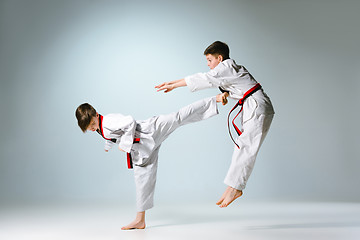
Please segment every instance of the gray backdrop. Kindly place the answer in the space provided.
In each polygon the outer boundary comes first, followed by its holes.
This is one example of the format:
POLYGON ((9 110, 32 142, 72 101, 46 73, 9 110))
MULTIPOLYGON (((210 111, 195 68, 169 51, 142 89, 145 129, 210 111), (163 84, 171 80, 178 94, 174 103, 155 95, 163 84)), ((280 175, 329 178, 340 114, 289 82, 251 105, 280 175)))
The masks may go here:
MULTIPOLYGON (((1 95, 0 203, 98 203, 109 202, 132 204, 135 194, 132 172, 126 168, 125 154, 115 149, 108 153, 103 152, 103 140, 95 133, 83 134, 78 127, 74 114, 76 107, 83 102, 89 102, 102 114, 117 112, 130 115, 139 120, 160 114, 169 113, 196 100, 217 94, 217 88, 191 93, 184 87, 169 94, 157 93, 153 86, 162 82, 178 79, 194 73, 209 71, 202 51, 216 39, 229 43, 232 58, 247 67, 272 99, 276 112, 272 127, 259 154, 255 168, 245 191, 244 200, 281 201, 285 200, 314 201, 360 201, 360 193, 357 187, 359 181, 359 67, 360 18, 358 12, 360 5, 359 1, 297 1, 293 0, 221 1, 94 1, 1 0, 0 5, 0 49, 1 95)), ((220 115, 206 121, 186 126, 173 134, 163 145, 161 150, 156 197, 156 202, 192 202, 217 201, 225 188, 223 181, 231 160, 233 146, 227 133, 226 116, 235 101, 231 101, 227 107, 220 107, 220 115)))

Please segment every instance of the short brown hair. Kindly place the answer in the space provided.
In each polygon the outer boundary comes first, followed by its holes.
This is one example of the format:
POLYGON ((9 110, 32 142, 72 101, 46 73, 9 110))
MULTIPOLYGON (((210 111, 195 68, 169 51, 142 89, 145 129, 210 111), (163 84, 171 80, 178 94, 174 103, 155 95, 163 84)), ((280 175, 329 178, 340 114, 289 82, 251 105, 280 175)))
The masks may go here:
POLYGON ((75 113, 78 123, 79 126, 83 132, 86 132, 87 129, 90 124, 93 117, 96 117, 97 112, 96 111, 91 105, 87 103, 83 103, 77 108, 75 113))
POLYGON ((223 60, 229 59, 229 52, 230 52, 229 48, 227 44, 220 41, 216 41, 213 43, 205 49, 204 54, 205 55, 211 54, 212 55, 221 55, 223 58, 223 60))

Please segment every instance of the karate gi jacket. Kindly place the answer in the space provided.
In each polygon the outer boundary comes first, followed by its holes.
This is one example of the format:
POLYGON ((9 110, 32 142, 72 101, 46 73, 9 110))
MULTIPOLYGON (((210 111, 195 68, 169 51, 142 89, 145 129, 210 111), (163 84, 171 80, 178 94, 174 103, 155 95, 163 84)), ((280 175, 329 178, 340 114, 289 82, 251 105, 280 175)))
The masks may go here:
MULTIPOLYGON (((190 91, 197 91, 203 89, 217 87, 229 92, 229 97, 238 100, 242 98, 245 92, 257 84, 257 82, 244 66, 235 64, 237 63, 232 59, 228 59, 221 62, 213 69, 205 73, 198 73, 185 77, 185 80, 190 91)), ((243 120, 244 122, 252 118, 255 113, 255 108, 257 114, 265 114, 269 115, 274 114, 274 110, 270 98, 266 95, 262 89, 261 89, 250 96, 243 104, 243 120)))
POLYGON ((121 114, 109 114, 104 116, 101 115, 99 116, 100 134, 106 139, 105 144, 105 150, 109 150, 115 145, 116 145, 126 152, 132 154, 132 159, 134 164, 141 165, 145 163, 144 160, 148 158, 154 150, 155 146, 154 136, 155 130, 154 122, 157 117, 153 117, 149 119, 142 121, 135 121, 132 116, 125 116, 121 114), (134 142, 134 138, 140 138, 140 144, 134 142))

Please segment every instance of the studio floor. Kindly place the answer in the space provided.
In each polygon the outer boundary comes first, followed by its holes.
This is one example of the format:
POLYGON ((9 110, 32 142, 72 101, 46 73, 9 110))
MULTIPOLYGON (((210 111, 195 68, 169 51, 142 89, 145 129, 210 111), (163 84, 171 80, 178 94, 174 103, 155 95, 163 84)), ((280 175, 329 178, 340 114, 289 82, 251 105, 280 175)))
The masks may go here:
POLYGON ((291 203, 287 202, 281 203, 249 203, 241 202, 232 205, 226 209, 220 209, 213 204, 185 205, 174 204, 165 206, 160 204, 147 212, 147 228, 143 230, 122 231, 121 227, 132 221, 135 215, 133 206, 123 207, 115 206, 78 206, 4 207, 0 208, 0 240, 7 240, 121 240, 129 239, 133 240, 150 239, 159 240, 164 239, 168 240, 217 239, 234 239, 255 240, 262 239, 269 240, 294 239, 302 240, 306 239, 327 240, 339 239, 344 240, 360 240, 360 203, 291 203))

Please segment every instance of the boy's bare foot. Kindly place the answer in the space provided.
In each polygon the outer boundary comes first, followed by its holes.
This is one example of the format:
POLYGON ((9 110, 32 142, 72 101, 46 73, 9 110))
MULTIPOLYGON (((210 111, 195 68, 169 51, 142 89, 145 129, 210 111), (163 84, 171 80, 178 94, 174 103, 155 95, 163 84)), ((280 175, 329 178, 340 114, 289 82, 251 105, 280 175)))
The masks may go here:
POLYGON ((138 212, 135 220, 128 225, 121 228, 121 230, 125 230, 138 229, 144 229, 145 227, 145 212, 138 212))
POLYGON ((226 105, 228 102, 227 97, 230 95, 226 92, 225 92, 221 94, 219 94, 216 96, 216 100, 217 102, 221 102, 223 104, 221 105, 226 105))
POLYGON ((219 205, 222 203, 227 195, 228 190, 230 189, 230 186, 228 186, 223 194, 219 200, 216 204, 219 205))
POLYGON ((222 207, 220 208, 226 207, 243 194, 241 190, 238 190, 229 186, 227 188, 220 199, 216 204, 220 206, 218 207, 222 207))
POLYGON ((145 222, 137 222, 136 220, 134 221, 128 225, 121 228, 121 230, 125 230, 140 229, 144 229, 145 227, 145 222))

